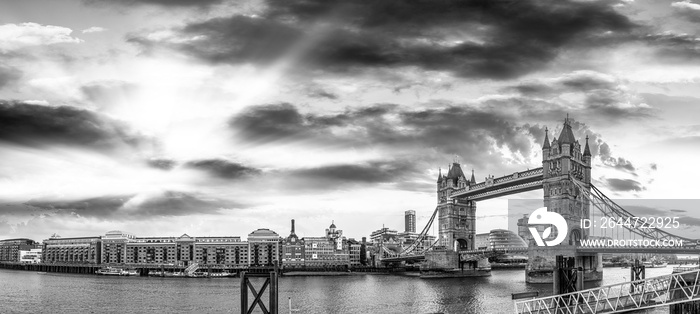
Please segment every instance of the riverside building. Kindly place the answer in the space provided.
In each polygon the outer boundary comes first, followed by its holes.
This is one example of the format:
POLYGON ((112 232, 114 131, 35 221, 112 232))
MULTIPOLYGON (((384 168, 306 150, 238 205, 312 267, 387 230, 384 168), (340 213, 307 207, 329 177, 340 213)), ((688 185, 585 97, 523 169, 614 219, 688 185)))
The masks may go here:
POLYGON ((116 230, 107 232, 104 236, 90 237, 62 238, 56 235, 43 241, 42 261, 46 263, 99 264, 161 264, 183 266, 188 266, 194 263, 202 265, 223 265, 233 267, 273 266, 279 260, 282 249, 281 239, 277 233, 268 229, 258 229, 248 235, 248 241, 243 241, 237 236, 203 237, 194 237, 184 234, 178 237, 137 237, 131 234, 116 230))
POLYGON ((291 221, 291 231, 289 236, 283 240, 283 244, 282 248, 283 252, 281 261, 283 266, 289 268, 295 268, 304 266, 305 262, 305 240, 298 237, 295 232, 295 221, 293 218, 291 221))
POLYGON ((53 236, 43 241, 42 258, 42 262, 47 263, 61 263, 90 264, 96 264, 101 263, 102 253, 101 237, 83 237, 63 238, 54 234, 53 236))
POLYGON ((0 241, 0 261, 17 262, 20 260, 20 251, 27 251, 41 246, 33 240, 25 238, 19 238, 17 239, 9 239, 0 241))

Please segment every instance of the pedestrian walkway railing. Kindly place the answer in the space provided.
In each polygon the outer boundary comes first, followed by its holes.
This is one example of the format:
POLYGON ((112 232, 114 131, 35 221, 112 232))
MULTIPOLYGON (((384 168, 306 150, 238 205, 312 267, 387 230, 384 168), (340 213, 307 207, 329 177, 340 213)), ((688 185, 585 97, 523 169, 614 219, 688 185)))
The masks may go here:
POLYGON ((619 313, 634 310, 645 309, 693 301, 700 300, 700 270, 691 271, 627 282, 564 294, 526 300, 518 300, 514 302, 515 313, 579 314, 594 313, 598 314, 607 313, 619 313))

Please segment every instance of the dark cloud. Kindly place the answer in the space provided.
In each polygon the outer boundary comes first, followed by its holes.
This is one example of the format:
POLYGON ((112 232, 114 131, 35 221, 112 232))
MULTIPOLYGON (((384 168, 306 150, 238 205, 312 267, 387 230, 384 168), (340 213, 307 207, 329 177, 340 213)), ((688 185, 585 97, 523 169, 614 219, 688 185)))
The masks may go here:
POLYGON ((654 34, 650 34, 641 39, 652 46, 656 48, 655 55, 660 60, 674 63, 679 62, 695 61, 700 58, 700 38, 690 34, 681 34, 670 32, 663 32, 665 33, 654 34))
MULTIPOLYGON (((407 169, 423 169, 435 167, 435 163, 458 154, 462 162, 476 169, 478 175, 486 175, 483 170, 500 169, 500 175, 521 169, 503 168, 503 155, 499 148, 506 148, 512 152, 519 153, 528 160, 534 150, 539 151, 544 137, 545 126, 540 124, 520 124, 514 121, 522 120, 522 115, 514 116, 487 108, 450 104, 441 108, 416 109, 387 104, 381 104, 365 107, 348 108, 341 112, 329 114, 303 113, 295 106, 287 103, 249 107, 230 119, 229 124, 238 140, 257 145, 280 143, 298 143, 302 145, 314 145, 328 149, 344 149, 351 147, 388 152, 394 156, 410 155, 415 157, 410 164, 406 165, 407 169)), ((637 167, 628 159, 614 155, 609 146, 598 133, 592 131, 588 126, 573 119, 569 120, 575 135, 583 149, 587 135, 591 152, 605 166, 636 175, 637 167)), ((561 124, 557 123, 556 128, 550 129, 549 140, 559 136, 561 124)), ((425 175, 421 173, 413 177, 407 176, 406 181, 423 179, 425 175)), ((528 161, 537 166, 538 159, 528 161)), ((385 179, 391 176, 380 175, 385 179)), ((340 169, 350 169, 346 166, 340 169)))
POLYGON ((312 89, 306 94, 310 97, 314 98, 327 99, 334 100, 338 99, 338 95, 335 94, 324 90, 322 89, 312 89))
MULTIPOLYGON (((327 147, 369 147, 386 148, 394 154, 411 149, 419 149, 449 156, 456 154, 464 156, 467 161, 483 165, 488 160, 493 160, 491 154, 496 153, 493 146, 506 147, 512 151, 527 155, 531 152, 532 136, 531 131, 536 129, 529 125, 521 126, 498 114, 477 109, 472 107, 451 105, 443 108, 414 110, 388 104, 384 104, 348 109, 341 113, 324 115, 316 114, 303 114, 293 105, 287 103, 250 107, 230 119, 230 125, 240 139, 244 141, 259 144, 296 141, 309 142, 327 147)), ((540 127, 536 134, 543 134, 540 127)))
POLYGON ((677 212, 681 213, 683 212, 687 212, 686 210, 672 209, 669 210, 672 212, 677 212))
POLYGON ((165 7, 206 7, 211 5, 218 4, 224 2, 224 0, 83 0, 84 3, 91 5, 118 5, 127 7, 137 5, 144 5, 148 4, 153 5, 157 5, 165 7))
POLYGON ((320 185, 331 184, 377 183, 391 183, 401 181, 413 175, 417 172, 413 164, 407 161, 375 161, 370 163, 333 165, 311 168, 299 169, 291 171, 288 174, 294 177, 316 182, 320 185))
POLYGON ((124 219, 143 218, 163 216, 184 216, 198 214, 217 214, 221 208, 239 208, 242 204, 234 202, 201 197, 183 192, 168 191, 155 195, 143 196, 133 195, 107 196, 75 200, 30 200, 24 204, 41 209, 54 215, 73 215, 120 220, 124 219))
POLYGON ((630 91, 623 83, 613 76, 592 71, 577 71, 557 77, 548 79, 526 81, 514 86, 505 87, 501 90, 507 92, 514 91, 521 95, 508 100, 508 101, 515 104, 508 105, 521 107, 520 110, 533 112, 546 111, 560 116, 563 110, 578 117, 589 117, 597 120, 601 118, 615 120, 622 118, 647 118, 653 116, 656 111, 643 104, 643 99, 630 91), (561 101, 560 96, 568 93, 578 93, 583 97, 583 101, 576 104, 576 108, 567 108, 553 104, 561 101), (545 107, 541 111, 531 107, 537 106, 542 107, 542 99, 546 99, 548 103, 544 103, 545 107), (637 106, 630 106, 630 103, 637 103, 637 106))
POLYGON ((239 163, 233 162, 223 159, 206 159, 202 160, 189 161, 183 166, 190 168, 205 171, 213 176, 224 179, 238 179, 260 174, 261 170, 243 165, 239 163))
POLYGON ((525 81, 516 86, 506 87, 505 90, 514 90, 524 95, 533 95, 537 96, 550 95, 555 93, 576 92, 588 92, 594 90, 613 90, 618 88, 618 84, 613 77, 601 73, 589 71, 577 71, 553 79, 545 80, 525 81))
POLYGON ((153 145, 151 140, 133 131, 123 123, 90 111, 68 106, 49 106, 37 105, 15 102, 0 101, 0 141, 6 141, 29 146, 65 145, 89 147, 100 150, 107 150, 122 147, 135 147, 145 145, 153 145))
POLYGON ((165 170, 172 170, 177 164, 176 160, 161 158, 152 158, 146 161, 146 162, 148 166, 158 169, 165 170))
POLYGON ((610 189, 614 191, 625 192, 640 192, 644 190, 644 189, 640 182, 630 179, 624 179, 610 178, 605 180, 606 183, 610 189))
POLYGON ((11 83, 16 81, 21 78, 23 73, 19 70, 13 67, 11 67, 0 64, 0 89, 11 83))
POLYGON ((237 15, 190 23, 181 29, 176 29, 173 37, 160 40, 151 39, 144 35, 131 35, 128 40, 146 48, 167 47, 208 62, 238 64, 267 64, 293 55, 297 69, 319 69, 331 72, 345 72, 360 68, 416 66, 428 70, 446 71, 462 77, 505 79, 516 77, 545 68, 560 52, 569 48, 586 49, 590 47, 624 40, 637 26, 626 17, 616 12, 608 2, 548 1, 490 1, 432 0, 404 1, 323 0, 291 1, 268 0, 267 11, 256 17, 237 15))

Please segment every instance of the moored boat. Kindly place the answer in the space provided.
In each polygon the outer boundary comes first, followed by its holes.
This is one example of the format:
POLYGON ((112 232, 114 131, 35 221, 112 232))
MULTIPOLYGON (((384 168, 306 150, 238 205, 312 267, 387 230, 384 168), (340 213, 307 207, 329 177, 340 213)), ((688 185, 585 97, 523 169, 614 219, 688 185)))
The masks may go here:
POLYGON ((105 267, 96 271, 95 273, 99 275, 117 276, 121 275, 122 269, 113 267, 105 267))
POLYGON ((96 271, 95 273, 99 275, 116 276, 134 276, 139 275, 138 271, 135 269, 125 269, 114 267, 105 267, 96 271))

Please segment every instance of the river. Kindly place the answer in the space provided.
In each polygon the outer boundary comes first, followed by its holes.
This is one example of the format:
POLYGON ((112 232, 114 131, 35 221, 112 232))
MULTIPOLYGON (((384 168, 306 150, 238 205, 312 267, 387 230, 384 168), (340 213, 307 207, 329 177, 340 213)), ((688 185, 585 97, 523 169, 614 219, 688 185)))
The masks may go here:
MULTIPOLYGON (((279 290, 280 314, 289 313, 288 301, 290 297, 295 313, 513 313, 512 292, 539 291, 541 295, 551 294, 551 285, 534 285, 524 283, 524 270, 494 270, 489 278, 420 279, 410 276, 371 274, 331 277, 325 276, 281 277, 279 290)), ((240 313, 240 283, 238 278, 171 278, 149 277, 109 277, 89 275, 32 272, 0 269, 0 313, 240 313)), ((629 277, 629 269, 605 268, 603 285, 626 281, 629 277)), ((647 277, 669 274, 672 269, 670 265, 666 268, 647 269, 647 277)), ((664 308, 641 313, 668 313, 668 309, 664 308)))

